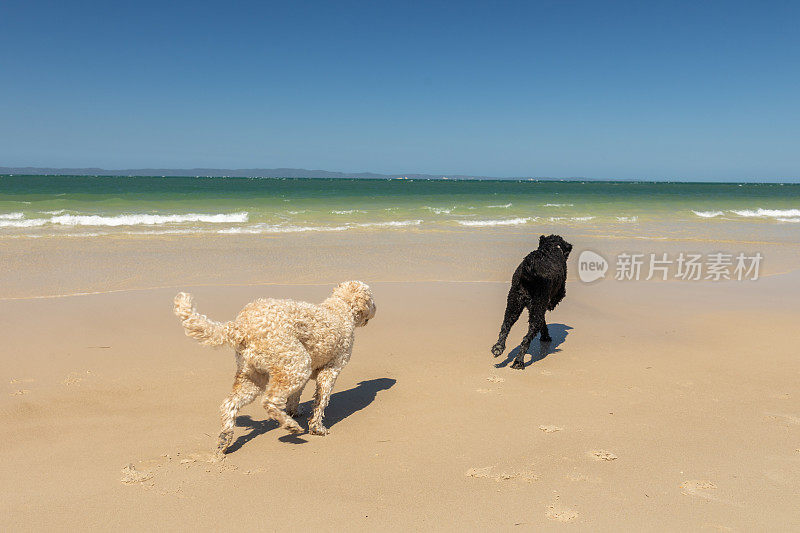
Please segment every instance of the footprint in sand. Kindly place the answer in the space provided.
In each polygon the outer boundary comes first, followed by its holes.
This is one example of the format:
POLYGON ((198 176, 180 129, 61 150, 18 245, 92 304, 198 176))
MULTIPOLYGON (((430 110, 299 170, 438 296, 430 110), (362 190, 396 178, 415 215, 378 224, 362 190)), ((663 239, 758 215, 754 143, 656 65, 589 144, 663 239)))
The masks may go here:
POLYGON ((619 457, 613 453, 609 451, 601 450, 597 450, 589 452, 590 456, 596 460, 605 461, 613 461, 619 457))
POLYGON ((528 482, 532 482, 539 479, 538 475, 530 471, 520 472, 503 472, 494 476, 491 474, 492 466, 487 467, 477 468, 470 468, 465 474, 467 477, 493 479, 498 482, 517 479, 528 482))
POLYGON ((533 472, 529 471, 522 472, 512 472, 510 473, 504 472, 498 475, 493 479, 498 482, 502 481, 515 480, 519 480, 524 481, 530 483, 538 480, 539 476, 533 472))
POLYGON ((34 382, 35 380, 31 378, 13 378, 8 382, 11 384, 23 383, 27 383, 34 382))
POLYGON ((693 496, 714 501, 721 501, 720 499, 707 492, 718 488, 713 482, 705 480, 689 480, 684 482, 680 485, 682 494, 689 496, 693 496))
POLYGON ((783 421, 787 423, 792 425, 796 425, 800 424, 800 417, 791 414, 771 413, 767 413, 766 416, 771 419, 778 421, 783 421))
POLYGON ((200 462, 203 463, 214 463, 219 462, 219 457, 216 453, 204 452, 197 452, 195 453, 190 453, 185 455, 179 462, 182 465, 187 465, 200 462))
POLYGON ((564 428, 558 426, 552 425, 541 425, 537 427, 546 433, 552 433, 560 431, 564 430, 562 429, 564 428))
POLYGON ((489 467, 475 468, 471 468, 464 474, 468 477, 477 478, 486 478, 490 477, 490 472, 493 468, 490 466, 489 467))
POLYGON ((563 522, 568 522, 574 520, 579 515, 576 511, 556 504, 552 504, 548 506, 545 514, 548 519, 563 522))
POLYGON ((487 394, 492 392, 494 392, 490 389, 478 388, 480 389, 476 389, 476 392, 483 394, 487 394))
POLYGON ((570 480, 570 481, 594 483, 598 483, 603 482, 601 478, 575 472, 566 476, 566 479, 570 480))
POLYGON ((122 468, 122 473, 121 482, 124 484, 131 485, 144 482, 152 478, 153 477, 153 473, 149 471, 138 471, 132 463, 122 468))
POLYGON ((20 389, 9 394, 13 396, 17 396, 24 395, 30 393, 30 391, 26 389, 20 389))
MULTIPOLYGON (((157 477, 160 478, 165 475, 169 476, 177 467, 190 468, 197 466, 205 466, 207 472, 211 472, 214 467, 220 472, 239 469, 236 465, 221 463, 216 453, 204 452, 198 452, 184 453, 178 452, 174 455, 164 454, 156 458, 141 460, 135 463, 131 463, 123 468, 122 483, 127 484, 141 483, 157 477)), ((153 481, 148 485, 153 487, 153 481)))
POLYGON ((505 379, 498 376, 491 376, 486 378, 486 380, 492 383, 502 383, 506 380, 505 379))
POLYGON ((71 386, 72 385, 76 385, 82 381, 86 376, 91 374, 91 371, 87 371, 84 373, 72 372, 61 382, 65 385, 71 386))

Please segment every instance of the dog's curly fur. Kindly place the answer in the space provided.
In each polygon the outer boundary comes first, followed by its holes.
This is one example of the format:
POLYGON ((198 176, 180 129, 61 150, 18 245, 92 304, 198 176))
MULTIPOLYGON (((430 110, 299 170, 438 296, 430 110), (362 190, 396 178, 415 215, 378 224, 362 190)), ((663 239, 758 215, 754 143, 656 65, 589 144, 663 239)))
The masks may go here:
POLYGON ((299 434, 303 430, 292 417, 298 415, 299 398, 309 379, 316 379, 316 391, 313 412, 309 420, 309 431, 317 436, 329 433, 321 421, 337 376, 350 359, 354 340, 354 328, 365 325, 375 314, 376 308, 370 288, 360 281, 348 281, 338 285, 330 297, 319 305, 291 300, 259 299, 245 306, 235 320, 225 323, 216 322, 196 312, 190 294, 180 293, 174 298, 174 312, 181 319, 186 335, 197 339, 201 344, 218 347, 227 344, 235 349, 237 369, 232 392, 221 405, 222 423, 218 449, 223 454, 232 441, 235 419, 240 409, 263 393, 263 404, 269 416, 290 432, 299 434))
POLYGON ((523 358, 537 332, 541 332, 540 342, 550 342, 551 340, 545 320, 545 311, 554 309, 565 296, 566 289, 567 259, 573 246, 558 235, 540 235, 539 248, 526 256, 516 270, 512 278, 512 284, 508 294, 505 313, 498 340, 491 350, 492 354, 497 357, 503 353, 507 337, 511 328, 519 317, 523 309, 527 307, 529 312, 529 328, 520 345, 519 350, 511 367, 515 369, 524 369, 523 358))

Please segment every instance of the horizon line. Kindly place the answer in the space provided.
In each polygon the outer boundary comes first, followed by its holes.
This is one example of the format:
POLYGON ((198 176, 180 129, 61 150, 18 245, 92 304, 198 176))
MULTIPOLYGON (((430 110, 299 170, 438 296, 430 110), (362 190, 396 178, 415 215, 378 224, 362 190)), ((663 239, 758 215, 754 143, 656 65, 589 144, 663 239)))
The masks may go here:
POLYGON ((107 169, 99 167, 46 167, 24 166, 0 166, 0 176, 48 176, 137 177, 238 178, 261 179, 359 179, 392 180, 415 179, 428 180, 481 181, 571 181, 676 183, 788 183, 792 184, 800 183, 800 176, 791 178, 729 178, 721 180, 710 180, 706 178, 618 178, 602 178, 578 176, 493 176, 462 174, 400 173, 381 173, 364 171, 356 172, 348 172, 286 167, 266 168, 222 168, 204 167, 182 168, 165 168, 149 167, 118 169, 107 169))

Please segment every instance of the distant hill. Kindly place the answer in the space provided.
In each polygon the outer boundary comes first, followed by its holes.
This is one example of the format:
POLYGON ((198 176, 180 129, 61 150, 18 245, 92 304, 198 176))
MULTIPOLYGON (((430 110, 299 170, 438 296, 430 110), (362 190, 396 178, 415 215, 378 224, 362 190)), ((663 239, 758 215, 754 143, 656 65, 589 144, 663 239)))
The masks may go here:
MULTIPOLYGON (((479 180, 506 179, 531 179, 526 177, 514 178, 502 178, 483 176, 456 175, 408 174, 383 174, 364 172, 350 173, 290 168, 260 169, 215 169, 211 168, 169 169, 150 168, 114 170, 95 168, 52 168, 30 167, 0 167, 0 174, 47 175, 102 176, 122 176, 219 177, 248 177, 289 178, 394 179, 406 178, 411 179, 446 179, 479 180)), ((556 179, 554 178, 535 178, 539 179, 556 179)), ((585 178, 566 178, 570 179, 587 179, 585 178)))

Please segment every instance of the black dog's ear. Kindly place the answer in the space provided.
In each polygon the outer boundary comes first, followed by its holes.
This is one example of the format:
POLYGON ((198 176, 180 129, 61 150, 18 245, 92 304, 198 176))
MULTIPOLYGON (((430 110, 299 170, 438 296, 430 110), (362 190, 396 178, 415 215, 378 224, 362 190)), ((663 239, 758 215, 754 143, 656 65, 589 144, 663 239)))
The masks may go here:
POLYGON ((539 242, 539 246, 540 248, 543 244, 546 238, 546 236, 544 235, 540 235, 539 242))

